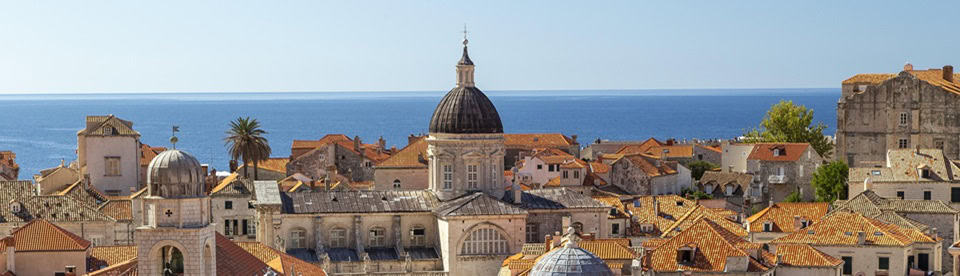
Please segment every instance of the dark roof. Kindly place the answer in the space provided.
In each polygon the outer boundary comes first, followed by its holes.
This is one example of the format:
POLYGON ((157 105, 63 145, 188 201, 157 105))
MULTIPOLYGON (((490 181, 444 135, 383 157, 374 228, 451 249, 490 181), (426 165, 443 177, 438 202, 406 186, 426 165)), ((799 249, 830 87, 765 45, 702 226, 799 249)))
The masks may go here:
POLYGON ((503 133, 503 129, 499 114, 491 101, 478 88, 471 86, 458 86, 447 93, 437 106, 434 112, 430 123, 429 130, 432 133, 503 133))
MULTIPOLYGON (((608 206, 580 192, 564 188, 551 188, 547 189, 535 189, 523 192, 521 198, 521 208, 526 209, 555 209, 578 208, 609 208, 608 206)), ((505 201, 512 202, 512 193, 506 193, 505 197, 505 201)))
POLYGON ((469 57, 467 48, 465 45, 463 48, 463 53, 462 58, 458 61, 458 65, 474 65, 472 61, 469 57))
POLYGON ((494 198, 482 192, 477 192, 441 203, 435 212, 442 217, 453 216, 499 215, 507 215, 526 214, 525 211, 517 207, 494 198))
POLYGON ((393 212, 431 212, 439 203, 437 197, 429 191, 380 191, 352 190, 350 191, 323 191, 309 192, 281 193, 282 204, 284 213, 302 214, 307 213, 370 213, 393 212))
POLYGON ((112 222, 116 220, 103 213, 95 203, 96 199, 85 200, 78 197, 90 197, 91 195, 78 192, 77 196, 65 195, 34 195, 34 184, 29 181, 0 181, 0 215, 0 222, 28 222, 34 219, 41 218, 53 222, 78 221, 97 221, 112 222), (19 208, 20 212, 13 212, 14 205, 19 208))

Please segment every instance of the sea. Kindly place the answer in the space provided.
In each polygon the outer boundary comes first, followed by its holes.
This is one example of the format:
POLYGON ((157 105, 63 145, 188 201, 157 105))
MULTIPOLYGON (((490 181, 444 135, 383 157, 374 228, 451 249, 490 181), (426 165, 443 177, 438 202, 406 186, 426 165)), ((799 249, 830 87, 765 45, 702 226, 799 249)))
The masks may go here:
MULTIPOLYGON (((272 156, 289 157, 292 140, 319 139, 326 134, 337 133, 360 137, 365 143, 372 143, 383 136, 388 146, 404 147, 409 135, 427 133, 432 112, 446 91, 421 91, 416 92, 272 92, 250 93, 158 93, 16 94, 0 95, 0 150, 14 150, 21 168, 19 179, 29 179, 41 169, 57 166, 63 160, 70 162, 76 158, 76 133, 85 126, 85 116, 111 114, 133 122, 133 128, 141 133, 141 141, 152 146, 171 146, 172 125, 179 127, 177 148, 194 154, 201 162, 219 170, 228 169, 229 156, 223 139, 230 121, 242 116, 260 120, 272 149, 272 156)), ((664 90, 485 91, 499 112, 506 133, 560 133, 577 136, 583 147, 596 140, 641 140, 653 137, 660 139, 723 139, 736 137, 757 126, 770 106, 782 100, 789 100, 812 109, 815 122, 825 123, 828 135, 834 135, 836 122, 836 103, 840 95, 839 88, 817 89, 688 89, 664 90)))

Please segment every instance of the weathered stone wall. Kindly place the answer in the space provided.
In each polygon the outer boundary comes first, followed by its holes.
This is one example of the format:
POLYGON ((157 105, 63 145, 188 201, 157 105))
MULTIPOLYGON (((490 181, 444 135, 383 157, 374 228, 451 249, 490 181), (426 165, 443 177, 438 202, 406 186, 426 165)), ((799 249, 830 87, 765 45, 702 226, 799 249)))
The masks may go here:
POLYGON ((619 187, 632 194, 639 195, 650 195, 652 191, 651 186, 651 178, 641 169, 635 166, 626 158, 623 158, 611 164, 610 179, 610 183, 619 187))
POLYGON ((415 168, 407 169, 385 168, 377 168, 374 174, 375 190, 396 190, 393 186, 394 180, 400 180, 401 185, 400 190, 424 190, 429 188, 429 173, 428 168, 415 168))
POLYGON ((925 148, 936 148, 941 142, 946 156, 956 158, 960 153, 960 109, 956 108, 960 102, 960 96, 919 80, 911 74, 902 72, 898 77, 889 80, 880 85, 863 87, 867 90, 858 94, 852 92, 854 86, 844 86, 844 97, 839 100, 837 108, 837 141, 836 158, 847 161, 851 166, 860 166, 862 162, 884 162, 886 150, 898 148, 899 139, 907 139, 909 149, 918 146, 925 148), (905 125, 900 123, 901 114, 905 114, 907 118, 905 125))
MULTIPOLYGON (((237 241, 255 241, 256 233, 254 232, 243 235, 243 220, 247 221, 248 225, 252 225, 256 224, 256 209, 251 207, 248 203, 253 197, 249 195, 245 196, 217 196, 211 198, 211 210, 212 222, 219 224, 215 231, 226 236, 224 227, 226 227, 225 219, 236 220, 238 224, 236 228, 238 232, 228 236, 237 241), (232 209, 225 209, 226 201, 232 202, 232 209)), ((231 229, 234 226, 230 225, 231 229)))
POLYGON ((912 213, 900 213, 904 216, 927 225, 936 229, 937 236, 943 239, 942 244, 948 246, 943 246, 941 251, 942 259, 941 271, 946 272, 952 271, 953 261, 948 251, 948 247, 953 244, 956 238, 955 233, 957 220, 957 216, 954 214, 934 214, 912 213))
POLYGON ((799 190, 804 201, 812 201, 815 197, 815 192, 810 183, 812 175, 823 161, 821 157, 809 146, 799 160, 792 162, 753 160, 748 160, 748 171, 754 174, 754 179, 763 184, 766 188, 763 201, 767 201, 772 200, 776 202, 783 201, 789 194, 799 190), (770 176, 777 175, 779 167, 783 167, 786 182, 781 184, 773 183, 770 182, 770 176))

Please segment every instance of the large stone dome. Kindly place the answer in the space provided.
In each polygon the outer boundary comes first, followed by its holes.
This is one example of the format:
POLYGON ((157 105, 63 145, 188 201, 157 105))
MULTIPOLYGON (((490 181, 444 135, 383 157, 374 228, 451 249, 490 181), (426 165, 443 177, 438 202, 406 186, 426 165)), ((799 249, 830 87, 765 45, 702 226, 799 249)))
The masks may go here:
MULTIPOLYGON (((605 263, 602 259, 584 249, 580 248, 577 244, 576 238, 568 240, 562 247, 551 251, 542 256, 534 265, 528 275, 533 276, 565 276, 584 275, 607 276, 613 276, 614 274, 605 263)), ((571 232, 568 236, 576 235, 571 232)))
POLYGON ((449 133, 464 134, 487 133, 503 133, 503 129, 499 114, 493 104, 480 89, 472 86, 458 86, 447 93, 437 106, 434 112, 430 123, 429 130, 432 133, 449 133))
POLYGON ((166 198, 192 198, 204 196, 202 168, 200 164, 195 157, 186 152, 174 149, 170 149, 160 153, 148 164, 147 171, 148 196, 154 196, 166 198))

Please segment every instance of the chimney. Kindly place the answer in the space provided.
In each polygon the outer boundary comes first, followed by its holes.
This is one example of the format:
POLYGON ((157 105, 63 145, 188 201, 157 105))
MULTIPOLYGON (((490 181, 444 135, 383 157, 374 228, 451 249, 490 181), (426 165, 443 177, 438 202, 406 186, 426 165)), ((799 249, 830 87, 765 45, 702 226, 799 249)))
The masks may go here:
POLYGON ((903 71, 909 71, 913 70, 913 65, 911 63, 907 62, 908 63, 905 63, 903 67, 903 71))
POLYGON ((660 211, 658 202, 656 196, 651 196, 654 213, 655 216, 659 216, 660 211))
POLYGON ((359 152, 360 151, 361 141, 360 137, 358 136, 356 136, 353 138, 354 150, 359 152))
POLYGON ((954 79, 953 66, 949 65, 945 65, 942 70, 943 74, 943 79, 948 82, 954 82, 954 79))
POLYGON ((553 247, 552 236, 553 235, 547 234, 544 239, 545 243, 546 251, 544 252, 549 252, 553 247))
POLYGON ((768 207, 772 207, 774 206, 774 202, 771 198, 771 200, 769 200, 768 205, 768 207))
MULTIPOLYGON (((563 216, 561 219, 561 229, 568 229, 571 225, 571 217, 569 216, 563 216)), ((558 231, 557 236, 561 235, 560 234, 558 231)))
POLYGON ((232 173, 236 172, 236 171, 238 167, 238 161, 236 160, 230 160, 229 165, 229 172, 232 173))
POLYGON ((872 181, 869 177, 865 179, 863 183, 863 191, 867 191, 872 189, 872 181))
POLYGON ((801 217, 799 216, 794 216, 793 224, 793 228, 796 230, 801 228, 802 224, 801 223, 801 217))
POLYGON ((866 233, 862 231, 858 231, 857 234, 857 244, 860 245, 864 245, 866 242, 866 233))
POLYGON ((513 190, 513 203, 518 205, 522 203, 522 189, 519 184, 514 183, 512 188, 513 190))
POLYGON ((666 140, 666 145, 669 146, 673 146, 675 143, 675 139, 673 138, 671 138, 666 140))
POLYGON ((938 235, 937 228, 933 227, 935 228, 931 228, 930 231, 931 232, 930 234, 931 238, 935 240, 938 239, 938 235))
POLYGON ((385 140, 381 135, 378 140, 378 145, 380 149, 385 149, 386 144, 385 140))
POLYGON ((201 172, 203 176, 207 176, 208 175, 209 165, 207 164, 202 164, 201 167, 201 172))
POLYGON ((573 134, 575 135, 571 135, 570 137, 572 141, 571 140, 571 144, 578 144, 577 140, 578 136, 578 135, 573 134))

